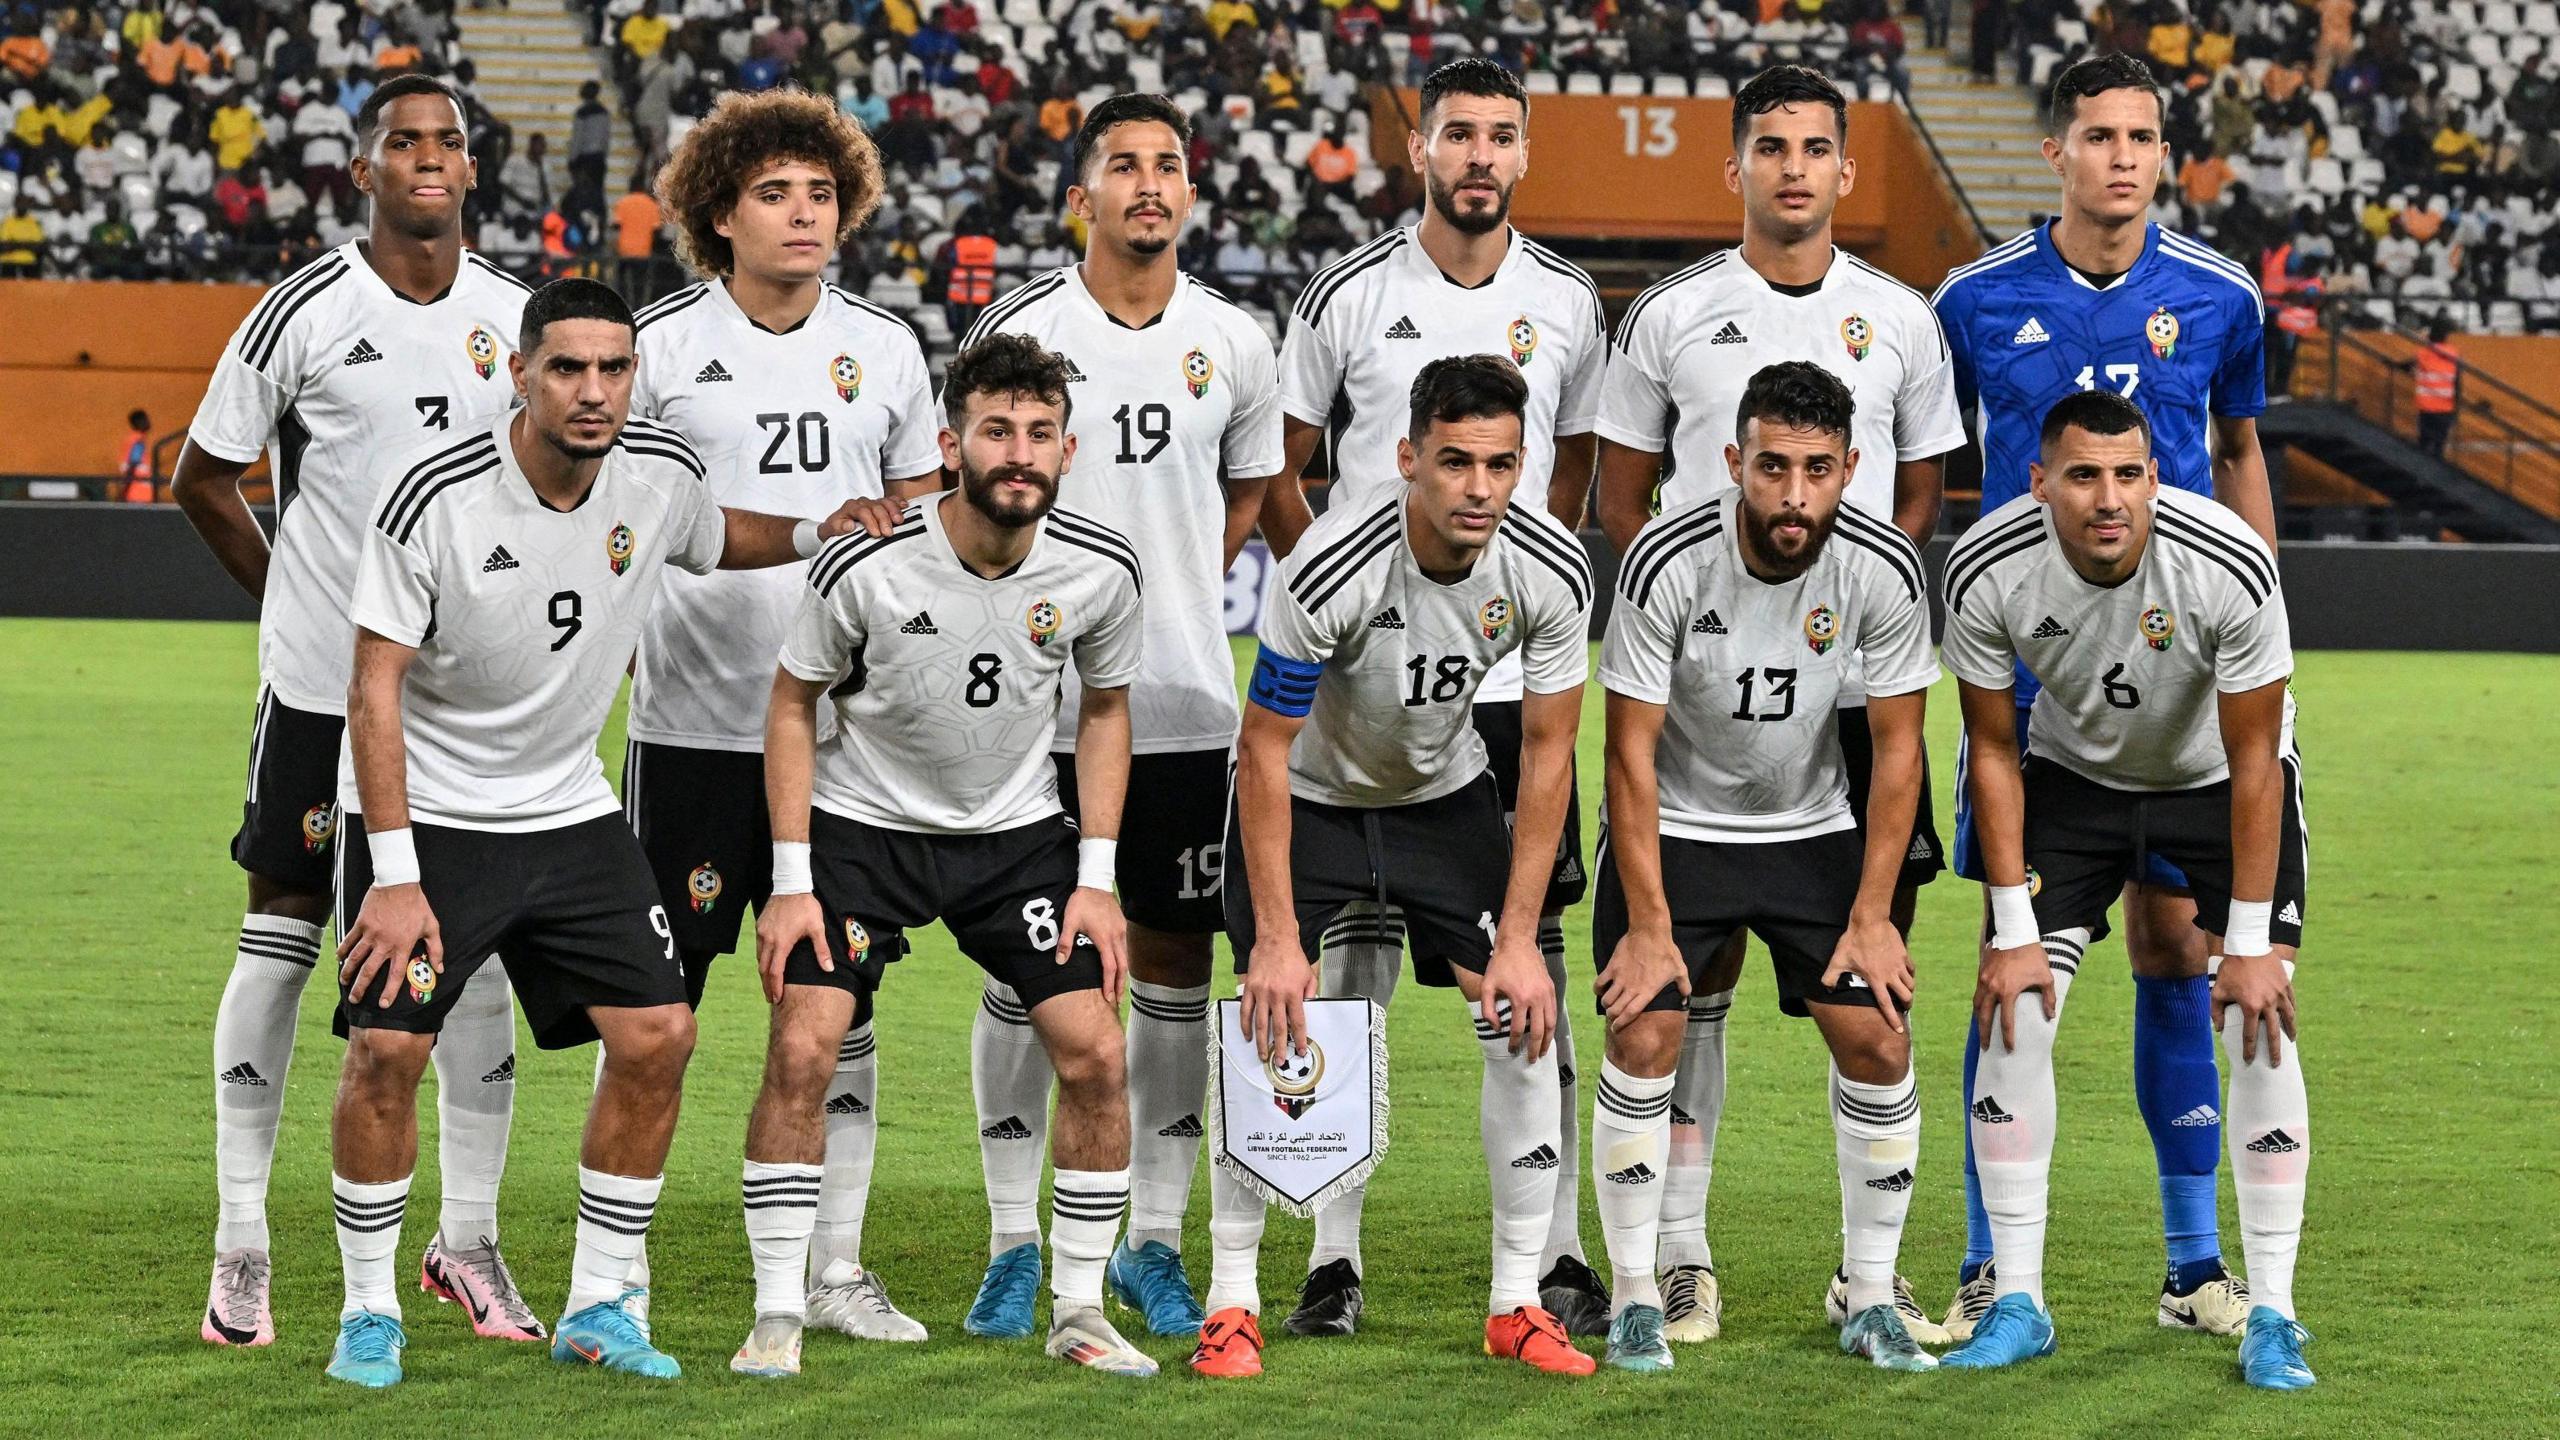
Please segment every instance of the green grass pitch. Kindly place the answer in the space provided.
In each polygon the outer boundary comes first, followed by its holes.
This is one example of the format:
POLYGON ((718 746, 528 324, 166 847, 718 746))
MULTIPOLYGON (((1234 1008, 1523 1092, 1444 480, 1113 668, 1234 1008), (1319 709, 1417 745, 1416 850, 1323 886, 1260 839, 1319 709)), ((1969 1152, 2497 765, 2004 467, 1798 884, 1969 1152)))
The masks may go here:
MULTIPOLYGON (((1184 1346, 1145 1341, 1167 1372, 1148 1384, 1069 1372, 1026 1343, 976 1342, 958 1329, 984 1257, 984 1219, 966 1076, 966 1036, 979 976, 933 931, 881 999, 882 1142, 865 1255, 936 1338, 913 1348, 813 1336, 797 1383, 745 1382, 725 1370, 752 1308, 736 1178, 766 1017, 747 962, 716 969, 654 1239, 659 1337, 689 1370, 674 1386, 561 1370, 536 1349, 486 1342, 406 1284, 409 1382, 383 1397, 323 1382, 338 1294, 324 1130, 340 1047, 328 1035, 326 981, 307 1000, 275 1180, 277 1346, 220 1352, 197 1340, 213 1212, 207 1049, 243 897, 224 845, 236 821, 253 687, 253 634, 239 626, 0 621, 0 1037, 0 1433, 39 1435, 894 1433, 1559 1435, 1625 1433, 2496 1435, 2560 1432, 2551 1247, 2560 1230, 2552 939, 2560 913, 2560 661, 2503 655, 2306 655, 2298 678, 2315 864, 2302 994, 2318 1147, 2298 1291, 2322 1383, 2307 1395, 2257 1396, 2237 1384, 2232 1341, 2161 1332, 2151 1318, 2161 1259, 2151 1153, 2130 1094, 2129 987, 2112 944, 2084 971, 2060 1060, 2067 1131, 2056 1172, 2048 1283, 2062 1331, 2059 1357, 2006 1374, 1887 1377, 1839 1355, 1818 1306, 1837 1248, 1837 1199, 1816 1032, 1779 1015, 1757 959, 1731 1023, 1731 1083, 1710 1221, 1728 1304, 1725 1339, 1681 1353, 1673 1375, 1560 1381, 1497 1365, 1478 1354, 1488 1244, 1474 1049, 1451 994, 1408 989, 1394 1011, 1395 1143, 1368 1205, 1369 1326, 1356 1340, 1273 1342, 1264 1381, 1213 1387, 1181 1370, 1184 1346)), ((1903 1262, 1929 1305, 1944 1305, 1962 1243, 1958 1082, 1974 890, 1948 880, 1926 892, 1914 946, 1926 1147, 1903 1262)), ((592 1058, 526 1047, 504 1215, 506 1250, 538 1312, 557 1313, 571 1249, 573 1159, 592 1058)), ((1290 1305, 1308 1225, 1274 1221, 1263 1269, 1275 1313, 1290 1305)), ((1583 1071, 1598 1067, 1585 908, 1568 917, 1583 1071)), ((401 1252, 413 1268, 435 1213, 431 1132, 401 1252)), ((1948 815, 1953 695, 1933 703, 1939 815, 1948 815)), ((1205 1182, 1191 1207, 1194 1280, 1206 1282, 1205 1182)), ((1597 688, 1582 737, 1585 777, 1598 775, 1597 688)), ((2226 1182, 2222 1235, 2236 1265, 2239 1239, 2226 1182)))

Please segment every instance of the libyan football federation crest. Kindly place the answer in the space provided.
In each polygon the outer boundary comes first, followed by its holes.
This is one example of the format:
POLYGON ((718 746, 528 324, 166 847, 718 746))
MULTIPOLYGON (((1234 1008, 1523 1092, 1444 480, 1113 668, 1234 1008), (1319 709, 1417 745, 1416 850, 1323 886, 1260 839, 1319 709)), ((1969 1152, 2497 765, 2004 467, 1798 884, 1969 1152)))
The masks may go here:
POLYGON ((1539 337, 1535 325, 1525 316, 1519 316, 1510 323, 1507 333, 1510 356, 1515 366, 1524 367, 1530 360, 1538 345, 1539 337))
POLYGON ((863 373, 860 363, 848 354, 839 354, 830 363, 830 378, 841 400, 849 403, 860 395, 863 373))
POLYGON ((1027 613, 1026 620, 1032 644, 1044 647, 1060 628, 1063 622, 1063 608, 1045 597, 1032 604, 1027 613))
POLYGON ((1483 604, 1479 611, 1479 627, 1484 638, 1490 641, 1499 639, 1512 623, 1514 616, 1513 606, 1506 596, 1497 595, 1483 604))
POLYGON ((434 965, 424 956, 416 956, 407 961, 406 972, 407 990, 413 1003, 426 1004, 434 995, 439 977, 434 965))
POLYGON ((715 867, 706 861, 691 871, 687 879, 687 892, 690 905, 697 914, 708 913, 718 901, 723 889, 723 879, 715 867))
POLYGON ((852 961, 859 963, 865 959, 872 942, 867 930, 855 917, 848 915, 843 918, 843 928, 847 952, 852 961))
POLYGON ((1839 639, 1840 624, 1838 615, 1828 605, 1818 604, 1806 616, 1803 629, 1810 649, 1817 655, 1826 655, 1839 639))
POLYGON ((1874 333, 1870 324, 1861 315, 1853 313, 1843 320, 1840 327, 1841 337, 1853 361, 1863 361, 1869 353, 1874 339, 1874 333))
POLYGON ((2145 337, 2156 357, 2163 359, 2173 359, 2180 334, 2180 321, 2163 305, 2158 308, 2147 318, 2144 328, 2145 337))
POLYGON ((1196 399, 1204 396, 1215 375, 1214 364, 1202 350, 1193 347, 1182 359, 1183 378, 1189 393, 1196 399))
POLYGON ((474 326, 466 341, 467 353, 479 377, 486 380, 494 374, 499 352, 497 339, 485 326, 474 326))
POLYGON ((2146 644, 2156 651, 2166 652, 2172 648, 2176 627, 2173 613, 2155 605, 2144 609, 2138 620, 2138 628, 2146 644))
POLYGON ((612 573, 617 576, 623 575, 630 565, 636 546, 636 535, 627 525, 616 523, 606 538, 606 553, 612 573))
POLYGON ((301 830, 307 853, 316 853, 327 846, 336 829, 337 821, 333 807, 327 805, 311 806, 302 818, 301 830))
POLYGON ((1316 1090, 1326 1068, 1322 1048, 1310 1037, 1303 1053, 1294 1053, 1284 1044, 1264 1065, 1266 1076, 1271 1083, 1276 1107, 1294 1120, 1303 1116, 1317 1102, 1316 1090))

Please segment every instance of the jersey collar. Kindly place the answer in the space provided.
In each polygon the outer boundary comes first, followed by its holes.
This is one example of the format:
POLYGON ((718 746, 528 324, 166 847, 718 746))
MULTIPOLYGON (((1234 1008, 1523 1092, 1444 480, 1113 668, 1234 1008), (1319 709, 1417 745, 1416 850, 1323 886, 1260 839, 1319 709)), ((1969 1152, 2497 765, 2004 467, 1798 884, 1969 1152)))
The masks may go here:
POLYGON ((1516 226, 1507 226, 1508 241, 1504 257, 1486 280, 1473 287, 1460 284, 1439 268, 1422 245, 1419 221, 1405 228, 1407 239, 1402 248, 1409 257, 1407 262, 1419 275, 1461 292, 1485 291, 1509 278, 1525 254, 1526 239, 1516 226))
POLYGON ((704 283, 711 293, 709 298, 735 323, 755 333, 772 336, 787 336, 796 334, 809 327, 824 308, 828 298, 823 281, 817 302, 803 319, 786 330, 774 331, 749 317, 738 304, 724 280, 715 276, 704 283))
POLYGON ((362 236, 347 241, 339 248, 344 252, 350 270, 357 278, 359 284, 370 287, 376 298, 392 300, 419 309, 429 308, 450 298, 458 287, 469 263, 467 253, 458 263, 453 282, 431 299, 419 301, 391 287, 371 264, 367 242, 362 236))
POLYGON ((1020 574, 1044 553, 1048 527, 1047 515, 1036 523, 1033 541, 1017 564, 1001 575, 990 577, 981 574, 959 557, 943 525, 942 503, 969 504, 967 497, 956 488, 939 496, 926 499, 920 508, 924 526, 942 557, 946 559, 953 570, 978 583, 996 584, 1020 574))
POLYGON ((513 433, 515 420, 523 411, 523 407, 515 405, 492 419, 500 470, 500 486, 510 505, 542 515, 569 515, 584 509, 607 485, 621 453, 619 446, 605 457, 594 480, 576 505, 566 510, 557 509, 542 499, 522 469, 515 451, 513 433))
POLYGON ((1066 276, 1066 287, 1090 318, 1113 330, 1136 333, 1157 329, 1173 318, 1183 306, 1191 287, 1189 276, 1177 271, 1176 283, 1164 309, 1144 325, 1132 326, 1112 314, 1093 296, 1084 280, 1080 263, 1072 262, 1062 268, 1066 276))
POLYGON ((1733 246, 1735 261, 1769 294, 1789 299, 1807 299, 1827 291, 1845 263, 1842 253, 1836 245, 1832 247, 1830 261, 1822 275, 1809 289, 1798 287, 1780 287, 1752 268, 1742 256, 1741 245, 1733 246))
POLYGON ((2093 284, 2061 256, 2052 238, 2053 221, 2049 221, 2033 230, 2035 246, 2043 261, 2052 271, 2083 291, 2098 294, 2110 294, 2122 289, 2150 264, 2160 245, 2161 227, 2155 222, 2146 224, 2144 245, 2133 266, 2103 290, 2093 284))

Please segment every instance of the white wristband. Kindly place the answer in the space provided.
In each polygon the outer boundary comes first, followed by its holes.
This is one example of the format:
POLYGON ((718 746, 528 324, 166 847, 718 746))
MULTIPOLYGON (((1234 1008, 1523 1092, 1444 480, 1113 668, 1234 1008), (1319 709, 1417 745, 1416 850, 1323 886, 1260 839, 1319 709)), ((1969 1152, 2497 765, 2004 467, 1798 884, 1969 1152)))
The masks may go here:
POLYGON ((368 833, 367 840, 373 870, 372 883, 377 886, 416 884, 421 878, 411 829, 404 827, 400 829, 368 833))
POLYGON ((1078 841, 1077 883, 1080 888, 1091 888, 1109 893, 1115 888, 1117 839, 1087 839, 1078 841))
POLYGON ((1996 950, 2007 950, 2037 943, 2041 939, 2033 908, 2030 885, 2020 884, 2011 886, 1987 885, 1992 914, 1992 947, 1996 950))
POLYGON ((2268 954, 2271 949, 2269 931, 2273 908, 2273 901, 2242 902, 2234 900, 2230 905, 2224 934, 2223 955, 2237 957, 2247 957, 2268 954))
POLYGON ((811 557, 818 553, 821 547, 818 522, 803 519, 792 530, 792 543, 796 554, 803 559, 811 557))
POLYGON ((811 845, 807 842, 774 841, 772 847, 771 888, 774 895, 808 894, 813 891, 811 867, 811 845))

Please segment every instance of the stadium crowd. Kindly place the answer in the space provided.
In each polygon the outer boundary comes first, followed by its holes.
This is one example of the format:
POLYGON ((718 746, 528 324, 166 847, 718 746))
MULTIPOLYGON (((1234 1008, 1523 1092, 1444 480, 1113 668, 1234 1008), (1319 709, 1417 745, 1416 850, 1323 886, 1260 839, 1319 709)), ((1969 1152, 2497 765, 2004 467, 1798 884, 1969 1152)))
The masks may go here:
MULTIPOLYGON (((847 0, 833 11, 783 0, 603 0, 581 12, 601 59, 555 170, 547 136, 522 137, 475 101, 472 146, 483 176, 471 215, 479 248, 520 274, 558 273, 602 259, 642 297, 677 278, 648 183, 660 159, 721 90, 795 84, 830 94, 877 135, 892 181, 883 211, 845 257, 845 283, 916 321, 936 348, 1019 275, 1066 261, 1082 241, 1060 203, 1064 154, 1086 106, 1111 89, 1164 90, 1198 118, 1192 154, 1203 203, 1183 247, 1186 268, 1217 281, 1274 327, 1302 278, 1357 243, 1415 215, 1421 197, 1407 175, 1371 162, 1364 85, 1411 81, 1436 60, 1474 51, 1526 72, 1532 91, 1723 95, 1738 77, 1782 58, 1814 63, 1872 99, 1903 88, 1906 32, 1886 0, 996 0, 847 0), (616 127, 629 127, 640 173, 608 175, 616 127)), ((2157 217, 2256 267, 2273 304, 2344 298, 2379 319, 2505 331, 2560 329, 2560 81, 2545 50, 2560 13, 2548 0, 2197 0, 1979 0, 1972 13, 1975 67, 1987 74, 2005 50, 2023 84, 2094 48, 2145 55, 2168 88, 2176 174, 2164 177, 2157 217)), ((18 0, 0 34, 0 274, 271 279, 361 229, 362 205, 344 176, 355 107, 387 75, 419 68, 474 85, 449 0, 288 7, 271 0, 113 0, 56 9, 18 0)), ((1924 42, 1947 39, 1947 0, 1919 0, 1924 42)))

